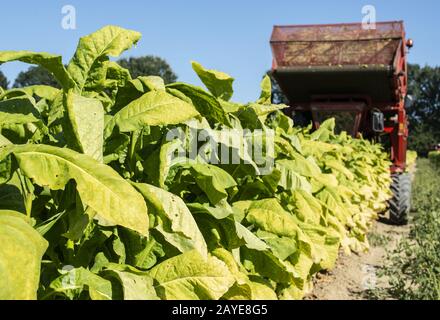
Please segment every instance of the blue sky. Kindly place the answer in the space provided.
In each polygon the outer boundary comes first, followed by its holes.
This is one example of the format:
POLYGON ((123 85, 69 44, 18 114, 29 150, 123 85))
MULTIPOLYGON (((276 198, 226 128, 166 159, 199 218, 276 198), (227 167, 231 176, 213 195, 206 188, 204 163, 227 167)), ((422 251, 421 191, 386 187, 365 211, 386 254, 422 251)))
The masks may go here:
MULTIPOLYGON (((268 1, 252 0, 225 0, 221 1, 199 0, 175 0, 157 1, 143 0, 107 1, 98 0, 90 1, 80 0, 46 1, 7 1, 2 4, 2 12, 0 20, 0 50, 23 50, 44 51, 63 55, 65 62, 69 60, 75 49, 79 37, 92 32, 108 24, 113 24, 139 31, 143 36, 137 47, 128 51, 123 56, 157 55, 166 59, 178 75, 179 80, 200 85, 190 66, 191 59, 198 61, 207 67, 216 69, 229 73, 236 79, 233 100, 243 102, 254 100, 259 94, 259 82, 263 74, 271 65, 271 52, 268 44, 273 24, 295 24, 360 22, 362 18, 361 8, 365 5, 370 4, 375 6, 378 21, 391 20, 404 20, 408 36, 414 39, 415 45, 409 56, 410 62, 422 64, 440 65, 440 44, 438 15, 440 11, 440 2, 436 0, 420 0, 416 1, 396 0, 369 1, 347 0, 334 1, 316 0, 300 1, 274 0, 268 1), (72 5, 76 8, 77 20, 77 30, 64 30, 61 26, 62 15, 61 10, 64 5, 72 5)), ((21 70, 25 70, 27 66, 21 63, 11 63, 0 66, 0 70, 4 72, 11 82, 21 70)))

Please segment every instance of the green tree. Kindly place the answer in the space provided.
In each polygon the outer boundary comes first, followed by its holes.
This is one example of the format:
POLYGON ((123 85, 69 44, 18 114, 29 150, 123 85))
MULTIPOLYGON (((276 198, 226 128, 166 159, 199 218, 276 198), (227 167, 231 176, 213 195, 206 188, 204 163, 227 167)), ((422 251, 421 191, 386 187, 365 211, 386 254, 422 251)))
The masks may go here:
POLYGON ((413 125, 425 124, 431 127, 438 127, 438 122, 440 118, 440 67, 432 67, 428 66, 422 67, 416 64, 409 65, 408 84, 408 93, 414 98, 414 103, 408 111, 410 117, 413 125))
POLYGON ((0 87, 4 89, 7 89, 8 85, 8 81, 5 75, 0 71, 0 87))
POLYGON ((32 85, 47 85, 55 87, 60 89, 60 86, 51 73, 50 73, 45 69, 39 66, 32 66, 26 71, 20 72, 15 80, 13 87, 17 88, 24 87, 32 85))
POLYGON ((137 57, 131 57, 128 59, 120 59, 118 62, 121 66, 128 69, 130 73, 133 78, 137 78, 139 76, 145 76, 152 75, 159 76, 163 78, 166 84, 174 82, 177 80, 177 75, 173 71, 169 64, 163 59, 159 57, 148 55, 149 56, 137 57))
POLYGON ((440 129, 439 125, 440 121, 440 67, 434 67, 426 66, 422 67, 416 64, 410 64, 408 70, 408 92, 413 98, 413 105, 407 110, 408 114, 410 134, 409 139, 409 148, 416 150, 420 155, 426 155, 432 146, 440 142, 440 129))

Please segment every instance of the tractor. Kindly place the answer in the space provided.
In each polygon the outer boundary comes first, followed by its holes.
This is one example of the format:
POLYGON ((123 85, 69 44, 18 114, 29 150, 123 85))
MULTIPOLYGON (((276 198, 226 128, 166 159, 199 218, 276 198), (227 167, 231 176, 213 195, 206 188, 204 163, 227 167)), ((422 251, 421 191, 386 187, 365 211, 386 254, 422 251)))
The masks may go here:
POLYGON ((288 101, 287 113, 300 125, 312 124, 314 129, 318 128, 323 121, 331 117, 335 118, 337 132, 345 131, 355 137, 359 136, 381 142, 390 152, 392 182, 391 187, 393 195, 389 202, 389 219, 392 223, 401 225, 407 223, 410 208, 411 186, 411 177, 406 171, 406 159, 408 128, 406 109, 411 105, 411 98, 407 93, 407 54, 413 43, 411 39, 406 40, 403 21, 390 21, 366 26, 360 23, 313 25, 274 25, 270 41, 273 57, 271 73, 288 101))

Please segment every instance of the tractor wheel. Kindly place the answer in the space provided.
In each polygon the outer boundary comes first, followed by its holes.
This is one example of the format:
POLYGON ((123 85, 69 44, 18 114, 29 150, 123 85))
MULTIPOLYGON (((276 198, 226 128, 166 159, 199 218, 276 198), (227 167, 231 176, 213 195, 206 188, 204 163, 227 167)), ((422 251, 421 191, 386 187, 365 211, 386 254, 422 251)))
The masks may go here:
POLYGON ((408 223, 408 215, 410 211, 411 203, 411 178, 410 174, 406 173, 402 173, 400 174, 392 174, 392 181, 391 188, 393 195, 389 202, 390 221, 394 224, 399 225, 404 225, 408 223))

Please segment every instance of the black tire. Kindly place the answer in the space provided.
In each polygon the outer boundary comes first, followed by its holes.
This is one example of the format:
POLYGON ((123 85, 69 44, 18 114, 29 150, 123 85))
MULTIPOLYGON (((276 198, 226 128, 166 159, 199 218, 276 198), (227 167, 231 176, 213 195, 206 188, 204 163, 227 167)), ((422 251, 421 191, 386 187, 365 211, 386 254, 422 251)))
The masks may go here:
POLYGON ((408 216, 410 211, 411 205, 411 178, 410 174, 406 173, 399 174, 392 174, 392 183, 391 188, 393 195, 389 202, 390 222, 396 225, 404 225, 408 223, 408 216))

